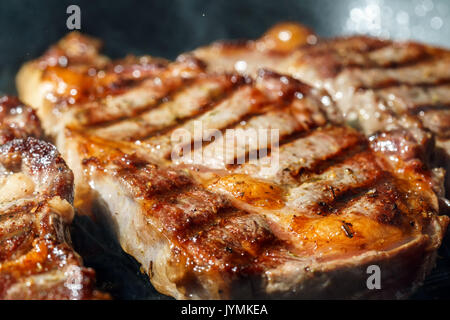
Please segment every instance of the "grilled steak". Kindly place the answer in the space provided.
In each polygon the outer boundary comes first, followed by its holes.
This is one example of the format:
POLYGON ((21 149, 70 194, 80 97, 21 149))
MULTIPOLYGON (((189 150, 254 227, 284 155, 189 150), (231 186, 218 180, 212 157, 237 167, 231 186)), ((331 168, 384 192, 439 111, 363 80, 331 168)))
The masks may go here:
MULTIPOLYGON (((241 41, 237 43, 221 42, 197 50, 192 54, 207 63, 209 71, 236 71, 246 74, 254 74, 258 68, 264 67, 288 74, 315 87, 327 90, 348 122, 360 128, 368 135, 383 130, 408 129, 415 137, 418 143, 424 144, 431 132, 436 138, 436 150, 430 153, 434 166, 445 166, 450 173, 450 51, 413 42, 397 42, 362 36, 357 36, 327 40, 320 40, 307 29, 299 25, 287 23, 276 26, 270 30, 260 39, 253 41, 241 41)), ((448 190, 450 190, 450 174, 448 176, 448 190)))
MULTIPOLYGON (((313 88, 290 77, 261 69, 255 78, 220 72, 209 73, 201 60, 185 56, 172 63, 151 57, 133 58, 99 64, 97 41, 72 33, 40 59, 29 63, 19 72, 18 85, 21 96, 37 108, 47 132, 55 137, 58 147, 75 173, 76 197, 104 208, 105 219, 115 232, 124 250, 136 258, 160 292, 182 299, 210 298, 387 298, 407 296, 417 287, 434 264, 436 253, 448 224, 448 217, 439 216, 438 192, 442 192, 440 172, 429 170, 422 158, 426 145, 418 143, 410 132, 400 128, 366 138, 355 130, 344 125, 331 98, 319 89, 313 88), (381 267, 382 290, 369 290, 366 285, 367 269, 371 264, 381 267), (238 136, 249 139, 243 144, 231 144, 226 129, 234 129, 238 136), (272 128, 271 136, 250 136, 251 132, 272 128), (69 56, 83 51, 90 52, 88 56, 69 56), (94 85, 84 89, 86 82, 94 85)), ((85 201, 78 201, 79 207, 89 208, 85 201)))
POLYGON ((0 271, 0 299, 89 299, 107 297, 93 289, 94 281, 94 271, 83 266, 80 258, 70 246, 70 238, 67 227, 71 223, 74 212, 72 205, 73 197, 73 176, 54 146, 35 138, 41 136, 40 124, 33 110, 13 97, 1 97, 0 102, 0 271))

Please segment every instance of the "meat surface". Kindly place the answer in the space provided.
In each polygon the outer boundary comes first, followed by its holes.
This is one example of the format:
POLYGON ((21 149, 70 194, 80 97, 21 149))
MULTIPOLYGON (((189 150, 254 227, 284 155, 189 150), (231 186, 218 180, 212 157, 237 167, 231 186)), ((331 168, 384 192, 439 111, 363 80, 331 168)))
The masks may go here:
POLYGON ((70 237, 68 229, 73 217, 73 174, 53 145, 34 138, 42 135, 39 121, 31 108, 22 104, 17 98, 3 96, 0 100, 0 249, 0 299, 93 299, 104 298, 108 296, 94 290, 95 276, 93 269, 83 267, 81 259, 70 246, 70 237))
POLYGON ((0 97, 0 145, 4 144, 9 141, 15 139, 31 137, 39 138, 42 134, 42 131, 38 117, 33 109, 21 103, 16 97, 8 96, 0 97))
MULTIPOLYGON (((209 72, 207 64, 191 56, 183 56, 171 63, 150 57, 110 61, 98 66, 96 55, 72 60, 66 50, 78 52, 77 43, 88 52, 98 52, 97 41, 72 34, 49 51, 61 54, 52 58, 66 63, 55 68, 47 63, 49 53, 23 67, 18 76, 20 96, 37 108, 47 132, 54 136, 58 147, 75 174, 77 206, 88 211, 93 205, 103 208, 103 221, 115 231, 123 249, 138 260, 158 291, 180 299, 263 298, 402 298, 414 291, 434 265, 437 249, 447 228, 448 217, 439 215, 439 196, 442 192, 442 175, 428 168, 422 151, 430 145, 418 143, 413 135, 403 128, 379 133, 368 138, 344 124, 331 97, 322 90, 306 85, 291 77, 260 69, 254 78, 233 73, 209 72), (366 284, 370 264, 381 267, 382 290, 369 290, 366 284), (79 92, 84 83, 95 85, 79 92), (63 87, 77 90, 58 91, 62 81, 63 87), (34 79, 32 85, 22 79, 34 79)), ((303 36, 311 40, 309 32, 297 34, 300 42, 303 36)))
MULTIPOLYGON (((242 74, 254 74, 259 67, 269 68, 292 76, 315 87, 327 90, 348 123, 359 128, 367 135, 386 130, 407 129, 413 133, 418 143, 423 144, 434 134, 437 148, 431 160, 435 166, 445 168, 450 171, 450 51, 413 42, 398 42, 362 36, 356 36, 332 39, 319 39, 303 26, 293 23, 288 23, 275 26, 259 39, 250 41, 230 42, 220 42, 196 50, 191 54, 207 63, 209 71, 236 71, 242 74)), ((450 190, 450 175, 447 175, 447 189, 450 190)))

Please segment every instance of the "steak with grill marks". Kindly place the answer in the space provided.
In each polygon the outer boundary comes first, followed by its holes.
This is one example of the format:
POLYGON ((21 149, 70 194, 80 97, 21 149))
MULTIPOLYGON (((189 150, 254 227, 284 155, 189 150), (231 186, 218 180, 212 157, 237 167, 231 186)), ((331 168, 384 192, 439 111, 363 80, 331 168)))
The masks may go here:
MULTIPOLYGON (((381 131, 400 129, 407 129, 412 133, 419 144, 426 144, 431 134, 435 136, 436 149, 429 153, 434 166, 446 167, 450 172, 450 50, 412 42, 398 42, 362 36, 320 40, 308 29, 295 23, 286 23, 275 26, 259 39, 251 41, 221 42, 193 51, 193 55, 207 63, 209 71, 237 71, 243 74, 254 74, 258 68, 264 67, 288 74, 315 87, 325 89, 333 99, 347 121, 352 125, 359 127, 368 135, 381 131)), ((447 175, 447 189, 450 190, 450 175, 447 175)))
POLYGON ((25 65, 18 75, 20 95, 37 108, 47 132, 53 135, 66 160, 75 173, 77 205, 87 210, 93 205, 103 207, 104 220, 116 233, 123 249, 139 261, 155 287, 161 292, 180 299, 219 298, 402 298, 414 291, 434 265, 436 253, 448 224, 448 217, 439 215, 438 192, 442 192, 438 174, 429 170, 422 156, 425 145, 418 143, 410 133, 401 128, 366 138, 355 130, 344 125, 331 98, 321 90, 271 71, 259 70, 256 77, 244 77, 234 73, 208 72, 204 61, 185 56, 172 63, 149 57, 112 61, 99 57, 97 42, 72 33, 41 58, 25 65), (275 129, 280 140, 275 144, 269 139, 256 142, 251 138, 243 145, 229 145, 225 133, 228 128, 244 133, 251 129, 275 129), (369 290, 366 285, 368 265, 380 265, 382 290, 369 290), (172 138, 181 129, 188 138, 179 143, 172 138), (63 61, 65 65, 51 66, 49 55, 55 61, 63 61), (72 56, 85 50, 90 55, 72 56), (61 87, 73 88, 65 92, 57 91, 61 87), (79 91, 88 82, 95 85, 79 91), (201 151, 201 162, 194 156, 201 151))
POLYGON ((87 299, 106 298, 107 296, 94 290, 95 277, 93 269, 83 267, 81 259, 70 246, 70 236, 67 229, 72 220, 74 212, 72 205, 73 197, 73 176, 54 146, 37 139, 42 135, 39 121, 33 110, 13 97, 1 97, 0 102, 0 299, 87 299))

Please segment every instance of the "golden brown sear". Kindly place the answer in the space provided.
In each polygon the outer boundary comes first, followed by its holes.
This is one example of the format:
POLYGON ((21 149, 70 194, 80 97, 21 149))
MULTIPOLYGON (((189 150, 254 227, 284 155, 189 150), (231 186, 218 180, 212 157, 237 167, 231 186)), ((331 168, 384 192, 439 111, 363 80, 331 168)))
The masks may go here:
POLYGON ((70 236, 68 228, 74 216, 73 201, 73 174, 53 145, 37 139, 42 136, 41 124, 34 111, 14 97, 0 97, 0 299, 103 299, 109 296, 94 290, 95 274, 92 269, 84 267, 81 259, 71 246, 70 236))
MULTIPOLYGON (((211 70, 208 61, 186 55, 171 63, 148 57, 114 61, 99 66, 96 42, 80 35, 71 35, 57 45, 59 57, 67 63, 52 70, 57 77, 47 77, 49 66, 41 63, 44 58, 26 64, 19 73, 18 84, 20 95, 39 110, 45 131, 55 137, 59 148, 75 174, 76 206, 87 211, 91 205, 102 207, 124 250, 136 258, 160 292, 182 299, 258 298, 387 298, 408 296, 431 270, 449 219, 439 215, 438 196, 442 194, 440 171, 430 169, 422 153, 431 146, 403 127, 367 138, 344 123, 333 97, 321 89, 312 87, 289 76, 262 69, 250 76, 211 70), (366 285, 367 267, 374 264, 382 268, 383 290, 369 290, 366 285), (95 86, 79 96, 58 89, 61 80, 68 85, 91 80, 95 86), (70 39, 72 46, 88 46, 87 51, 97 53, 84 59, 71 61, 66 44, 70 39), (253 132, 268 132, 276 135, 264 138, 252 136, 253 132), (120 83, 120 90, 103 90, 113 83, 120 83), (133 79, 127 82, 130 74, 123 71, 130 68, 133 79), (238 134, 229 140, 229 129, 238 134), (99 79, 113 79, 105 86, 99 79), (231 143, 241 138, 245 138, 243 144, 231 143), (32 87, 25 79, 34 78, 32 87)), ((312 33, 293 28, 288 30, 297 43, 315 41, 312 33)), ((285 60, 291 47, 278 45, 277 41, 267 57, 285 60)), ((253 42, 246 47, 264 51, 253 42)), ((381 40, 373 40, 373 46, 381 46, 381 40)), ((289 35, 280 35, 281 42, 289 35)))

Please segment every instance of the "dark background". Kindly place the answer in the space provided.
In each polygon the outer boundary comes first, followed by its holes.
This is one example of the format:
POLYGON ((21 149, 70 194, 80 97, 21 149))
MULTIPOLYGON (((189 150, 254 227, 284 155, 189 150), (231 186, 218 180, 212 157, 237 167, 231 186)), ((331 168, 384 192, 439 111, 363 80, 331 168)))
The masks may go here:
POLYGON ((121 1, 89 0, 83 1, 69 0, 0 0, 0 93, 15 93, 13 78, 20 64, 39 55, 50 45, 67 33, 66 22, 67 17, 66 8, 71 4, 78 4, 81 9, 81 31, 99 37, 105 41, 106 53, 114 57, 124 56, 128 53, 143 54, 172 58, 183 52, 218 39, 233 38, 256 38, 274 23, 287 20, 299 21, 313 28, 322 36, 331 36, 359 32, 404 39, 409 38, 450 47, 450 0, 259 0, 185 0, 141 1, 135 0, 121 1))
MULTIPOLYGON (((181 53, 219 39, 256 38, 272 25, 285 20, 299 21, 313 28, 319 35, 327 37, 358 32, 398 39, 414 39, 450 48, 450 0, 305 0, 301 1, 287 0, 268 1, 264 0, 217 0, 213 1, 187 0, 143 1, 132 0, 126 1, 0 0, 0 93, 15 93, 14 77, 21 64, 40 55, 51 44, 68 32, 66 25, 66 8, 73 3, 81 7, 81 31, 101 38, 105 43, 105 52, 112 57, 119 57, 130 53, 160 56, 172 59, 181 53)), ((139 272, 139 267, 135 260, 122 252, 111 236, 84 217, 76 217, 73 227, 73 239, 75 247, 82 255, 87 265, 96 268, 100 287, 112 293, 115 298, 135 299, 152 298, 166 298, 156 292, 148 282, 147 277, 139 272)), ((421 299, 450 298, 450 239, 441 248, 437 267, 414 298, 421 299)))

